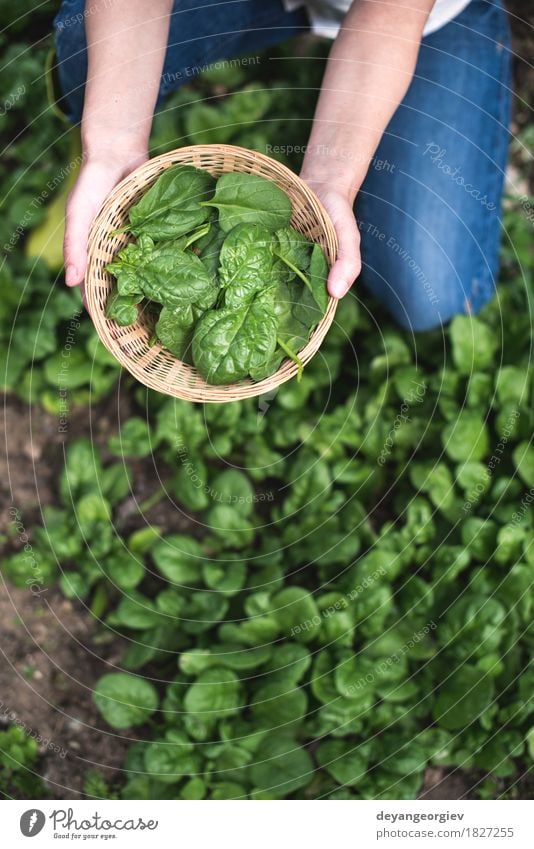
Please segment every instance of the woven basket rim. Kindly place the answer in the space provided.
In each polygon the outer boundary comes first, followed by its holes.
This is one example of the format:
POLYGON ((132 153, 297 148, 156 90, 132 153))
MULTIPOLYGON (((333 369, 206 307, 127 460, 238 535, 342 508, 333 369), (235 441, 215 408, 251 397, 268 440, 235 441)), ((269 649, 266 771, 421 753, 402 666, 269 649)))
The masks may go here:
MULTIPOLYGON (((277 371, 268 378, 255 382, 248 378, 234 384, 218 385, 206 383, 194 368, 183 363, 166 351, 160 343, 148 348, 148 331, 140 320, 125 328, 105 317, 104 310, 112 279, 104 267, 131 238, 125 234, 110 237, 109 233, 117 227, 109 221, 124 220, 128 210, 167 167, 180 163, 203 167, 218 174, 233 171, 256 173, 275 181, 291 198, 294 217, 297 197, 299 206, 298 212, 317 233, 315 241, 320 239, 330 266, 334 260, 338 246, 335 230, 326 210, 312 189, 286 166, 265 154, 234 145, 211 144, 185 146, 149 159, 120 181, 108 196, 94 220, 89 232, 87 269, 84 287, 87 308, 102 343, 127 371, 143 384, 159 392, 189 401, 219 403, 257 396, 273 390, 296 375, 298 370, 296 363, 286 358, 277 371)), ((304 347, 297 353, 305 365, 315 355, 333 320, 338 300, 329 295, 326 311, 304 347)), ((292 226, 302 230, 302 226, 292 220, 292 226)))

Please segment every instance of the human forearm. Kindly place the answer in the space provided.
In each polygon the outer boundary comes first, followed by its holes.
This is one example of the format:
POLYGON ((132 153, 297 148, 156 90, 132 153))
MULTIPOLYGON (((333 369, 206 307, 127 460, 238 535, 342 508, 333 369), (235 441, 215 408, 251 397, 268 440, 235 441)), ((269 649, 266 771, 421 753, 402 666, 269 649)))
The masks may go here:
POLYGON ((326 184, 342 192, 349 200, 353 200, 363 180, 379 141, 392 115, 404 96, 413 75, 422 34, 433 0, 398 0, 394 3, 377 0, 355 0, 345 19, 343 26, 332 48, 315 114, 313 127, 301 173, 304 179, 316 186, 326 184))
POLYGON ((82 120, 82 144, 87 158, 105 158, 112 150, 114 156, 134 157, 146 150, 162 71, 167 41, 172 0, 114 0, 110 3, 102 4, 101 0, 86 0, 86 28, 88 48, 88 71, 82 120))
POLYGON ((166 49, 172 0, 106 0, 86 0, 86 28, 88 48, 88 71, 82 120, 82 145, 84 160, 80 174, 67 203, 64 249, 67 285, 77 285, 83 281, 87 259, 87 240, 91 222, 109 193, 118 182, 147 158, 148 142, 166 49))

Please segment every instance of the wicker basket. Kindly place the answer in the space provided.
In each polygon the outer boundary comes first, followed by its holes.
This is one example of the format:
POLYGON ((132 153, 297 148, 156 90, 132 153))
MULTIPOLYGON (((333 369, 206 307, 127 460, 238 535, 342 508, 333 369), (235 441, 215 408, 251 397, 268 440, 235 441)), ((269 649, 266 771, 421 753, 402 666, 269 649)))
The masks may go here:
MULTIPOLYGON (((247 379, 234 384, 220 386, 207 384, 193 367, 183 363, 168 352, 158 343, 150 347, 149 341, 152 328, 146 315, 130 326, 123 327, 105 317, 105 307, 112 285, 112 277, 104 268, 131 238, 128 234, 109 235, 111 231, 121 228, 127 221, 127 213, 166 168, 177 163, 188 164, 208 171, 216 177, 226 172, 244 172, 257 174, 274 181, 287 193, 293 205, 292 226, 323 247, 330 265, 334 261, 337 250, 337 240, 333 225, 318 199, 307 185, 283 165, 262 154, 231 145, 199 145, 182 148, 151 159, 123 180, 110 194, 93 223, 89 238, 85 295, 87 306, 101 341, 119 362, 140 382, 157 391, 194 402, 227 402, 266 393, 297 374, 297 365, 286 359, 272 376, 257 382, 247 379)), ((307 363, 317 351, 334 317, 337 301, 330 297, 326 312, 304 348, 298 353, 302 363, 307 363)))

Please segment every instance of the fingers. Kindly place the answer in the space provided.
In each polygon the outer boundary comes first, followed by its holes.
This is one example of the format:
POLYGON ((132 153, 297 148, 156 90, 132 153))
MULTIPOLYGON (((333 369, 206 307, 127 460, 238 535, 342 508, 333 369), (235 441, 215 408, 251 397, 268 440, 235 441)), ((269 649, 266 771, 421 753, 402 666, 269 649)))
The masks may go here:
POLYGON ((328 291, 334 298, 341 298, 348 292, 361 270, 360 247, 360 236, 351 206, 347 203, 347 208, 343 211, 339 211, 332 219, 338 238, 339 247, 336 261, 330 271, 328 279, 328 291))
POLYGON ((84 278, 87 259, 87 241, 90 227, 94 213, 92 204, 88 203, 80 194, 78 183, 71 195, 67 204, 64 246, 65 276, 66 285, 70 287, 79 285, 84 278))
POLYGON ((109 180, 104 180, 102 174, 93 168, 84 166, 67 202, 64 244, 65 280, 67 286, 75 286, 80 284, 84 278, 87 260, 87 246, 89 231, 92 221, 111 187, 109 180))
POLYGON ((93 165, 88 164, 84 166, 67 202, 64 244, 65 278, 66 285, 71 287, 81 284, 84 279, 87 261, 87 245, 90 227, 94 218, 107 196, 122 176, 123 170, 118 166, 111 168, 99 164, 93 165))

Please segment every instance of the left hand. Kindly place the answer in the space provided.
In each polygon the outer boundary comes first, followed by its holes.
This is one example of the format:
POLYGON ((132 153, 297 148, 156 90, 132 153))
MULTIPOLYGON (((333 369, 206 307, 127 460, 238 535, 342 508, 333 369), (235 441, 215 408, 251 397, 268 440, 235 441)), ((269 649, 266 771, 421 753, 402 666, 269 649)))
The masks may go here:
POLYGON ((360 235, 353 211, 353 203, 346 192, 331 186, 325 181, 318 182, 312 178, 306 178, 304 171, 301 176, 317 195, 331 219, 338 238, 339 245, 337 258, 329 273, 328 282, 328 290, 330 295, 336 298, 342 298, 349 290, 360 273, 361 269, 360 246, 360 235))

